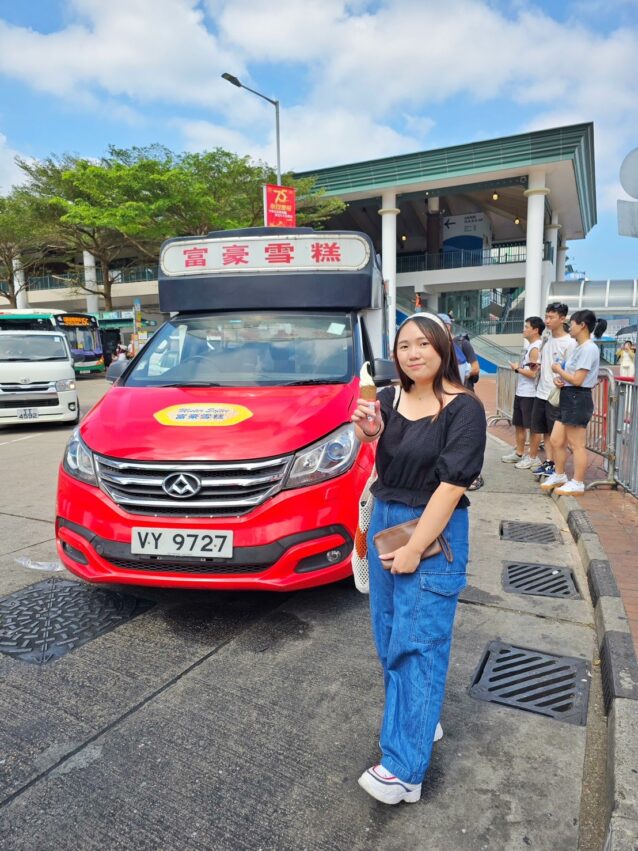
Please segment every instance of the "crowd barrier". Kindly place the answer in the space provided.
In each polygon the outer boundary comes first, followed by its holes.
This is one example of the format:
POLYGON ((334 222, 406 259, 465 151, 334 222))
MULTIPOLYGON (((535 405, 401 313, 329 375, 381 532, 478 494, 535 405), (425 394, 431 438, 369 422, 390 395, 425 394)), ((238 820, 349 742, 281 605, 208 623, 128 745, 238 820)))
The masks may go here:
POLYGON ((498 422, 504 420, 511 424, 513 413, 514 398, 515 394, 518 376, 511 368, 507 367, 498 366, 496 376, 496 414, 488 419, 488 425, 493 425, 498 422))
POLYGON ((638 385, 624 381, 618 381, 616 385, 617 390, 615 434, 615 480, 626 490, 638 498, 638 385))
MULTIPOLYGON (((631 382, 616 379, 611 368, 600 367, 598 384, 593 389, 594 413, 586 432, 586 446, 588 450, 603 457, 606 478, 589 483, 588 488, 604 485, 619 485, 638 498, 638 385, 631 382)), ((497 367, 496 414, 488 419, 488 426, 504 420, 511 424, 517 376, 510 368, 497 367)))

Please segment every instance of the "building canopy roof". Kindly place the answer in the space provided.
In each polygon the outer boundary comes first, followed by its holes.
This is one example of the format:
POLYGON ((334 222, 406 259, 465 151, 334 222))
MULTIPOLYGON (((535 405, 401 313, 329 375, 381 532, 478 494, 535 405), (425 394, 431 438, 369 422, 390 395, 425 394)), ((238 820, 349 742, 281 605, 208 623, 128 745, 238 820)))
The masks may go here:
POLYGON ((545 171, 547 185, 550 190, 549 202, 553 211, 557 212, 563 230, 562 239, 583 238, 596 222, 595 177, 593 123, 584 123, 415 153, 297 173, 297 177, 316 177, 316 187, 350 202, 378 196, 385 190, 396 190, 399 201, 402 195, 423 192, 424 196, 445 195, 445 189, 453 186, 526 176, 535 170, 545 171))

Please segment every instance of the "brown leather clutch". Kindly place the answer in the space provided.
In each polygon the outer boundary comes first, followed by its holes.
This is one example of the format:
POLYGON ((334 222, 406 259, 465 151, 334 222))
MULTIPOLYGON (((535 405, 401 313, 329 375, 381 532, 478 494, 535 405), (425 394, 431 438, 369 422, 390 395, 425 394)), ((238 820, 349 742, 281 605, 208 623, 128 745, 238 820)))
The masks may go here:
MULTIPOLYGON (((373 536, 373 541, 379 555, 381 556, 394 551, 408 543, 418 523, 418 519, 393 526, 373 536)), ((431 543, 421 555, 422 560, 442 553, 450 564, 453 560, 453 554, 449 544, 442 533, 431 543)))

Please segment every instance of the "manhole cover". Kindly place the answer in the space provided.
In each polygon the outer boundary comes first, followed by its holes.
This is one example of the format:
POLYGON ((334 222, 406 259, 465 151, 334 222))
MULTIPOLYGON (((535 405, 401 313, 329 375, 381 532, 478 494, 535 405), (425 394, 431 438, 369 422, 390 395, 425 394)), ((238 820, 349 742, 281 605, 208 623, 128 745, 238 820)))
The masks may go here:
POLYGON ((489 643, 473 679, 468 693, 477 699, 500 704, 547 716, 573 724, 582 725, 586 723, 589 688, 589 674, 586 660, 572 657, 562 657, 526 648, 518 647, 496 640, 489 643))
POLYGON ((500 530, 500 535, 502 539, 517 541, 521 542, 540 543, 542 544, 549 543, 561 542, 560 534, 558 529, 555 525, 551 524, 528 523, 512 521, 501 521, 500 530))
POLYGON ((42 665, 54 660, 115 628, 151 607, 154 603, 129 595, 89 586, 73 581, 53 577, 0 600, 0 651, 21 661, 42 665))
POLYGON ((507 591, 523 594, 563 598, 581 598, 576 587, 572 571, 568 568, 552 565, 521 562, 508 562, 504 564, 503 577, 503 587, 507 591))

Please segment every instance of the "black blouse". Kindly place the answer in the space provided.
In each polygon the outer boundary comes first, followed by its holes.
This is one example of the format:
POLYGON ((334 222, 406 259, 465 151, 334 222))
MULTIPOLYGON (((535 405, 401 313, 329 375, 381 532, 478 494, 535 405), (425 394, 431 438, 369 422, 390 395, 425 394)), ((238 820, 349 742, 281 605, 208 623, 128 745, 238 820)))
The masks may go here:
MULTIPOLYGON (((440 483, 444 482, 463 487, 469 486, 482 469, 486 440, 486 417, 481 403, 470 394, 460 394, 445 406, 436 419, 429 415, 414 421, 407 419, 394 409, 394 387, 382 389, 378 396, 385 428, 378 442, 376 461, 378 477, 371 490, 376 497, 386 501, 396 501, 414 507, 425 506, 440 483)), ((459 500, 458 507, 470 505, 466 495, 459 500)))

